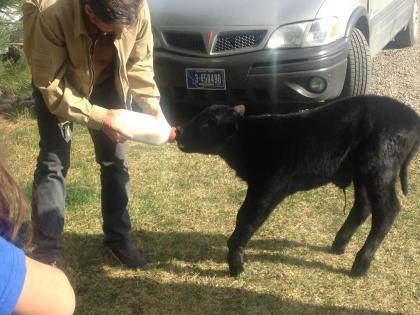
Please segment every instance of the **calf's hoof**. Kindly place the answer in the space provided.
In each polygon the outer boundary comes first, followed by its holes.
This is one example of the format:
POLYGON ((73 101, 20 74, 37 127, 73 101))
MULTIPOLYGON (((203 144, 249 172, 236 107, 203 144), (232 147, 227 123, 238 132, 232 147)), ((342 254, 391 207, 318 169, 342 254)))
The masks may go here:
POLYGON ((244 270, 244 256, 242 252, 238 252, 237 251, 233 252, 229 252, 227 257, 229 268, 229 272, 231 277, 235 277, 242 273, 244 270))
POLYGON ((333 243, 330 249, 330 252, 333 254, 340 255, 344 254, 345 250, 345 246, 341 246, 334 243, 333 243))
POLYGON ((371 260, 366 258, 360 257, 358 254, 353 264, 350 274, 350 276, 355 277, 361 277, 366 275, 370 266, 371 260))
POLYGON ((350 271, 350 276, 354 278, 359 278, 367 275, 367 270, 359 267, 354 267, 353 265, 351 272, 350 271))
POLYGON ((337 236, 333 243, 330 250, 331 253, 339 255, 344 254, 347 243, 343 241, 341 241, 337 236))

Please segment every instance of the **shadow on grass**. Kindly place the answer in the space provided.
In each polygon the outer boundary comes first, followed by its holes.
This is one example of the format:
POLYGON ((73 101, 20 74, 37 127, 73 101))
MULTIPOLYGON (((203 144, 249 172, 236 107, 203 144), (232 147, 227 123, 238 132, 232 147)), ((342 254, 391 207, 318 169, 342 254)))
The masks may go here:
MULTIPOLYGON (((133 239, 144 251, 150 264, 149 268, 153 268, 162 269, 172 273, 194 273, 202 276, 219 277, 227 277, 228 271, 226 260, 227 248, 226 244, 227 240, 227 236, 220 234, 207 234, 196 232, 175 232, 135 231, 133 234, 133 239), (211 269, 207 270, 197 267, 185 266, 181 267, 173 263, 174 260, 191 264, 199 264, 200 262, 211 261, 226 266, 220 270, 211 269)), ((296 266, 309 269, 316 269, 336 274, 347 275, 349 271, 342 268, 337 268, 320 261, 309 261, 287 255, 283 252, 289 248, 305 248, 310 251, 327 253, 329 248, 325 247, 306 244, 284 239, 278 240, 262 240, 259 239, 250 241, 246 249, 246 260, 250 262, 255 261, 265 261, 296 266)), ((74 249, 81 248, 91 247, 96 250, 101 246, 102 240, 102 236, 97 235, 91 236, 85 236, 70 234, 65 234, 66 246, 74 249)), ((95 258, 90 255, 91 250, 84 251, 84 253, 79 253, 80 258, 79 262, 86 262, 95 258)))
MULTIPOLYGON (((139 271, 123 273, 114 270, 108 271, 104 266, 120 267, 106 253, 102 245, 102 235, 84 235, 64 233, 64 241, 66 248, 65 257, 65 269, 75 288, 78 304, 76 314, 222 314, 381 314, 398 314, 365 309, 356 309, 303 303, 268 293, 263 293, 222 285, 225 281, 217 284, 217 279, 211 280, 218 285, 192 283, 192 275, 223 277, 227 278, 227 268, 223 271, 204 271, 196 268, 173 266, 169 261, 173 259, 194 262, 206 259, 224 261, 226 236, 217 234, 162 232, 134 232, 134 239, 141 242, 145 251, 149 254, 149 263, 144 272, 139 271), (170 274, 176 274, 162 280, 162 276, 153 277, 153 272, 148 272, 160 267, 170 274), (203 256, 203 253, 217 254, 212 257, 203 256), (192 272, 190 276, 184 274, 192 272)), ((319 268, 334 272, 334 268, 318 262, 310 263, 279 254, 275 258, 257 254, 251 259, 266 260, 275 260, 281 263, 285 263, 313 268, 319 268)), ((250 243, 250 248, 276 249, 280 246, 291 247, 297 246, 312 247, 304 244, 286 240, 272 241, 263 241, 257 240, 250 243)), ((325 251, 323 247, 314 246, 312 250, 325 251)), ((234 286, 235 279, 231 279, 234 286)))
MULTIPOLYGON (((137 239, 143 240, 146 249, 149 255, 152 260, 170 261, 174 259, 192 263, 210 260, 217 263, 226 263, 226 269, 219 272, 212 270, 194 270, 195 273, 207 276, 227 276, 227 265, 226 261, 227 247, 226 245, 228 237, 221 234, 206 234, 194 232, 153 232, 147 231, 143 233, 138 232, 133 235, 137 239)), ((334 267, 322 262, 302 260, 285 254, 285 249, 299 247, 306 248, 310 251, 322 252, 327 253, 330 248, 300 243, 295 241, 283 239, 279 240, 251 240, 245 250, 247 261, 267 261, 313 269, 323 270, 332 273, 348 275, 348 270, 334 267), (264 249, 264 253, 258 252, 264 249)), ((168 268, 165 264, 157 266, 159 268, 168 268)))

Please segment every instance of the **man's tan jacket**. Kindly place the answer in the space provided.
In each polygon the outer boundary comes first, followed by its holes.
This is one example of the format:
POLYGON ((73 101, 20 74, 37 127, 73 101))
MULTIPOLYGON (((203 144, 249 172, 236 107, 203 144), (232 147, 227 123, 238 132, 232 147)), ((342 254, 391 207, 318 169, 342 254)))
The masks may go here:
MULTIPOLYGON (((93 69, 92 60, 93 42, 89 35, 83 20, 80 0, 29 0, 23 4, 24 39, 24 50, 31 68, 34 85, 40 90, 49 109, 61 121, 71 120, 94 129, 100 129, 107 110, 99 106, 90 103, 88 99, 93 89, 93 69)), ((153 65, 153 37, 151 31, 150 15, 147 2, 143 0, 139 10, 139 18, 136 24, 125 29, 120 39, 116 39, 114 43, 116 50, 115 70, 115 85, 121 98, 129 108, 132 96, 145 113, 156 114, 160 113, 159 94, 154 78, 153 65)))

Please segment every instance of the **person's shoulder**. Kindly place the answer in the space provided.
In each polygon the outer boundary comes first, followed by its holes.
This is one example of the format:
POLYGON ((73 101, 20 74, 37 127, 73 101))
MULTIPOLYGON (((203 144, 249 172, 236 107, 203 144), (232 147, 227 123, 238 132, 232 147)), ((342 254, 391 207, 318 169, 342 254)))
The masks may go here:
POLYGON ((10 253, 14 255, 23 255, 23 250, 19 248, 10 242, 6 239, 1 236, 0 237, 0 260, 1 262, 1 258, 5 259, 5 253, 10 253))
POLYGON ((38 10, 40 10, 39 22, 45 25, 56 34, 63 32, 70 32, 73 30, 75 21, 77 20, 75 14, 80 14, 80 7, 77 0, 42 0, 42 7, 38 10))
POLYGON ((76 1, 74 0, 26 0, 23 4, 23 6, 31 6, 37 8, 38 8, 38 10, 42 12, 45 11, 52 11, 58 8, 66 8, 70 6, 73 6, 76 1))
MULTIPOLYGON (((51 18, 55 17, 59 19, 62 19, 67 17, 71 18, 74 12, 76 1, 74 0, 40 0, 38 3, 38 8, 44 18, 45 17, 51 18)), ((32 0, 35 1, 37 0, 32 0)))
POLYGON ((140 0, 140 3, 138 9, 138 17, 136 22, 132 25, 128 27, 128 30, 132 30, 131 31, 136 33, 140 32, 144 24, 147 23, 150 19, 150 14, 148 5, 146 0, 140 0))
POLYGON ((141 10, 143 8, 148 8, 148 4, 146 0, 140 0, 139 9, 141 10))
POLYGON ((139 6, 139 11, 141 16, 142 16, 149 14, 149 6, 147 1, 145 0, 141 0, 139 6))
POLYGON ((2 251, 5 249, 3 248, 8 248, 10 246, 8 241, 1 236, 0 237, 0 251, 2 251))
POLYGON ((138 22, 138 24, 143 25, 141 24, 148 23, 149 23, 150 19, 150 12, 148 2, 145 0, 141 0, 139 7, 138 22))

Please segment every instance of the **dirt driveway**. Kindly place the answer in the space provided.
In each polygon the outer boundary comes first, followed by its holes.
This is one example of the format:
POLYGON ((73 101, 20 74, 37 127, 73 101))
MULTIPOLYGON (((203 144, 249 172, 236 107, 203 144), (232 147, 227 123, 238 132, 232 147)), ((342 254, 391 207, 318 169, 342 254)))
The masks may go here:
POLYGON ((391 44, 373 59, 373 72, 370 92, 374 94, 391 96, 406 103, 412 107, 420 114, 420 42, 416 46, 409 48, 397 49, 391 44))

